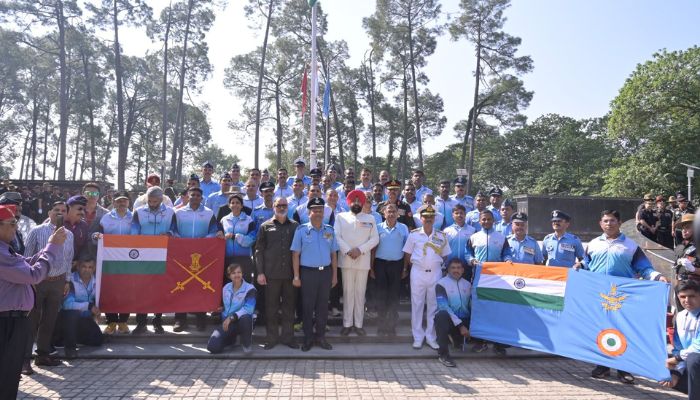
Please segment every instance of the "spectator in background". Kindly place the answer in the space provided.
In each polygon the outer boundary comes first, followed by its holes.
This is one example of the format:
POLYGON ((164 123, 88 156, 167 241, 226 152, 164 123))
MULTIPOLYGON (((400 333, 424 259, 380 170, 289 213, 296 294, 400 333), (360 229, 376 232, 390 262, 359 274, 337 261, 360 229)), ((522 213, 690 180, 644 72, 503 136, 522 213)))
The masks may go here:
MULTIPOLYGON (((145 183, 147 188, 156 187, 160 187, 161 182, 160 177, 156 174, 150 174, 147 178, 145 183)), ((148 200, 147 193, 137 197, 133 204, 132 210, 136 211, 135 210, 147 204, 148 200)), ((163 204, 168 207, 173 207, 173 203, 169 197, 165 196, 163 199, 163 204)))

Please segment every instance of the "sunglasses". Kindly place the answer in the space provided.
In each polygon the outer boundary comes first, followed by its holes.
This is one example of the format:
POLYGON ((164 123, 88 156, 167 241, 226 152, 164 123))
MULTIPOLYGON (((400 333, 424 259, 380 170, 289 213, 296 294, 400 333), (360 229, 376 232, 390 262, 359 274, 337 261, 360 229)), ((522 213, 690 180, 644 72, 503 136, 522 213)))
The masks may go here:
POLYGON ((84 194, 85 196, 89 196, 96 197, 100 195, 100 193, 96 191, 85 191, 84 194))
POLYGON ((7 219, 7 223, 3 222, 1 223, 0 224, 4 225, 8 225, 15 226, 18 224, 18 218, 14 218, 16 219, 8 220, 7 219))

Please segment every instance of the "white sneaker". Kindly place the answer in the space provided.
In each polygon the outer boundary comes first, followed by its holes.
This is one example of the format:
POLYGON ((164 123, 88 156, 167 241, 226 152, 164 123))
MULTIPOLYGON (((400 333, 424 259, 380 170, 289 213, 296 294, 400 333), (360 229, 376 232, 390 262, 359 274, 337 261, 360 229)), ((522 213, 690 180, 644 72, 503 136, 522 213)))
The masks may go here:
POLYGON ((420 340, 414 340, 412 347, 417 350, 421 349, 423 344, 423 340, 422 339, 420 340))
POLYGON ((250 346, 242 346, 243 353, 246 355, 248 355, 252 353, 252 347, 250 346))
POLYGON ((426 344, 427 342, 428 346, 435 350, 438 350, 439 348, 439 347, 438 343, 434 340, 426 339, 426 344))
POLYGON ((333 307, 331 311, 331 316, 335 317, 339 317, 343 315, 342 314, 340 310, 338 308, 334 307, 333 307))

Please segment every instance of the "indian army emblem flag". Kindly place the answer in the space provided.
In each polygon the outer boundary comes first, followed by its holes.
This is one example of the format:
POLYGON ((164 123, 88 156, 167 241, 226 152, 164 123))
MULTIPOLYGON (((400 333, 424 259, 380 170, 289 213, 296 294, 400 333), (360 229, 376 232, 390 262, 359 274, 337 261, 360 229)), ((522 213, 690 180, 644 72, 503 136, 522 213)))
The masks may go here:
POLYGON ((122 235, 104 235, 98 244, 97 265, 97 305, 103 312, 133 312, 137 313, 174 312, 201 312, 214 310, 220 305, 223 276, 224 252, 224 241, 216 238, 196 239, 183 239, 166 236, 122 235))
POLYGON ((483 263, 476 271, 472 294, 472 310, 470 330, 472 336, 514 346, 545 352, 618 369, 657 380, 669 380, 669 371, 665 368, 666 352, 665 325, 669 288, 667 283, 617 277, 560 267, 550 267, 512 263, 483 263))

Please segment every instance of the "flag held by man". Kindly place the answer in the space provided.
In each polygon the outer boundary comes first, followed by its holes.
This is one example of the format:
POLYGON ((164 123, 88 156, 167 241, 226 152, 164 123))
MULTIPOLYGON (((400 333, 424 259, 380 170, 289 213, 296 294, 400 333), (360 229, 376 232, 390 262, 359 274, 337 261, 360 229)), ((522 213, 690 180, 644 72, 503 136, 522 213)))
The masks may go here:
POLYGON ((224 253, 224 241, 215 238, 199 239, 184 239, 165 236, 121 235, 104 235, 98 244, 97 267, 97 302, 100 309, 105 312, 197 312, 214 310, 220 305, 223 275, 224 253))
POLYGON ((546 352, 626 371, 658 380, 669 379, 669 373, 664 364, 666 357, 665 323, 669 284, 654 281, 638 280, 591 273, 585 270, 506 263, 485 263, 477 270, 472 298, 471 334, 476 337, 510 345, 546 352))

